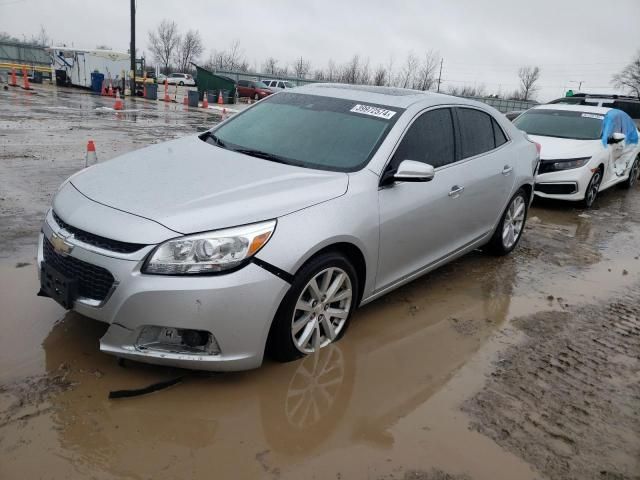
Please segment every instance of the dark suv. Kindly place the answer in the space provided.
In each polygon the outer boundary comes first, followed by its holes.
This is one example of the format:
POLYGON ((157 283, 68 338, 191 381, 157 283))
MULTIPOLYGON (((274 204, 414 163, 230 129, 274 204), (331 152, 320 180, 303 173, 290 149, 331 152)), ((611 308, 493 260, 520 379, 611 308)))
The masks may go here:
POLYGON ((262 82, 258 81, 246 80, 238 80, 237 84, 238 96, 241 97, 248 97, 257 100, 264 98, 274 92, 262 82))
POLYGON ((636 97, 619 95, 591 94, 579 93, 569 97, 558 98, 548 103, 553 104, 583 105, 592 106, 600 106, 610 108, 615 108, 623 111, 629 115, 640 128, 640 99, 636 97))

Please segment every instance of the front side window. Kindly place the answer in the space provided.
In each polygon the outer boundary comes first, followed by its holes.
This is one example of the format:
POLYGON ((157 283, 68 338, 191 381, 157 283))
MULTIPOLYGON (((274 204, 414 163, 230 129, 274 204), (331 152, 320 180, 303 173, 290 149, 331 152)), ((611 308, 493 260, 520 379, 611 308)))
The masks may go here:
POLYGON ((514 121, 514 125, 519 129, 526 132, 527 134, 560 138, 582 140, 596 140, 601 138, 603 115, 598 113, 592 113, 585 111, 575 111, 544 109, 531 109, 521 115, 514 121))
POLYGON ((404 160, 415 160, 431 165, 435 168, 455 162, 455 145, 452 114, 450 108, 443 108, 426 112, 416 119, 404 136, 393 158, 392 167, 396 168, 404 160))
POLYGON ((495 148, 495 144, 494 131, 492 123, 492 117, 486 113, 479 110, 468 108, 457 108, 457 115, 461 146, 461 158, 467 158, 487 152, 495 148))
POLYGON ((204 135, 203 139, 212 144, 268 160, 310 168, 337 171, 357 171, 366 165, 404 110, 396 107, 364 104, 358 101, 284 92, 266 98, 250 109, 233 117, 212 133, 215 137, 204 135))

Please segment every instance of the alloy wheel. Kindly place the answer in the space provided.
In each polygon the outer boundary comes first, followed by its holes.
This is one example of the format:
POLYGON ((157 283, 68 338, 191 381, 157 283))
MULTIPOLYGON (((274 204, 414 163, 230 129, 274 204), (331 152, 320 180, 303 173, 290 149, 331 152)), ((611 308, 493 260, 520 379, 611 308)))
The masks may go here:
POLYGON ((640 154, 635 160, 632 166, 629 179, 629 187, 634 186, 638 179, 638 177, 640 173, 640 154))
POLYGON ((349 275, 339 267, 331 267, 317 273, 307 284, 303 289, 296 303, 291 323, 291 334, 294 345, 301 353, 310 354, 329 344, 340 334, 348 318, 354 293, 349 275))
POLYGON ((601 174, 598 170, 593 176, 587 188, 587 191, 585 197, 585 203, 587 207, 592 206, 597 196, 599 189, 601 181, 601 174))
POLYGON ((504 248, 508 250, 515 245, 518 240, 523 228, 526 210, 525 200, 521 195, 517 195, 512 201, 507 210, 505 218, 503 223, 502 240, 504 248))

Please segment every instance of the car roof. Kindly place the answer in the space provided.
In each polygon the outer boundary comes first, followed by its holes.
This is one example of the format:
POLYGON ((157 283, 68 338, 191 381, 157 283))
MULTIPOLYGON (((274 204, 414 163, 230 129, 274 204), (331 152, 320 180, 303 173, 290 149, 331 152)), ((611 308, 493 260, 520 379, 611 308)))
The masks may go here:
POLYGON ((543 105, 539 105, 531 108, 531 110, 555 110, 583 112, 602 114, 603 115, 612 110, 612 108, 595 106, 585 105, 557 104, 545 104, 543 105))
POLYGON ((360 85, 325 83, 315 83, 306 85, 296 88, 295 93, 332 97, 402 108, 407 108, 417 103, 422 103, 427 105, 452 104, 475 105, 486 109, 487 105, 480 102, 442 94, 401 88, 360 85))

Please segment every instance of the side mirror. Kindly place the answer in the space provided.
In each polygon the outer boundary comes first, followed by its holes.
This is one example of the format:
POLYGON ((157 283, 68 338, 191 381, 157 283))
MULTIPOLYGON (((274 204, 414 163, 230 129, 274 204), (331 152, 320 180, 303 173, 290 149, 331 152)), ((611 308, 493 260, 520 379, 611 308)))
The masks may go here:
POLYGON ((617 133, 613 133, 607 140, 607 144, 616 144, 621 142, 625 140, 626 137, 625 134, 616 132, 617 133))
POLYGON ((404 182, 427 182, 432 180, 436 174, 433 166, 425 163, 411 160, 404 160, 399 165, 393 176, 393 181, 404 182))

